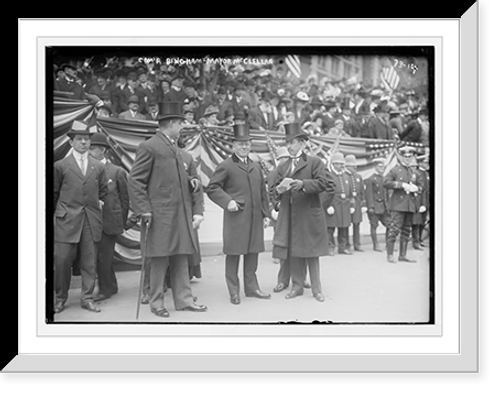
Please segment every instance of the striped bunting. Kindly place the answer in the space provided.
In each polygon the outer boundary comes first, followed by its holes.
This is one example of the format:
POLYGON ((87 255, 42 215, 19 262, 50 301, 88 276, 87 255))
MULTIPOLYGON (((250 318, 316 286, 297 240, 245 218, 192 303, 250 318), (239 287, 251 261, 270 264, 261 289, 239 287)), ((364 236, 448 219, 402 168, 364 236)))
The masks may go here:
POLYGON ((285 63, 290 71, 296 78, 300 78, 301 74, 301 69, 300 65, 301 65, 300 59, 298 55, 287 55, 285 59, 285 63))
POLYGON ((394 67, 392 66, 390 67, 386 66, 382 68, 381 73, 381 78, 382 82, 387 90, 391 90, 391 91, 397 88, 398 84, 399 84, 400 78, 396 71, 394 67))

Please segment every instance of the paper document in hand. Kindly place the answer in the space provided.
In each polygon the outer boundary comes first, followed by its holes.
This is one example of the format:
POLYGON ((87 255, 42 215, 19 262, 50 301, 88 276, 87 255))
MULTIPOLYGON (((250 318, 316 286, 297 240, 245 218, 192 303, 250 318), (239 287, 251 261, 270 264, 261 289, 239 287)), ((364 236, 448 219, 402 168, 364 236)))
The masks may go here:
POLYGON ((290 178, 284 178, 281 183, 280 183, 278 187, 281 189, 289 190, 291 186, 290 185, 294 180, 290 178))

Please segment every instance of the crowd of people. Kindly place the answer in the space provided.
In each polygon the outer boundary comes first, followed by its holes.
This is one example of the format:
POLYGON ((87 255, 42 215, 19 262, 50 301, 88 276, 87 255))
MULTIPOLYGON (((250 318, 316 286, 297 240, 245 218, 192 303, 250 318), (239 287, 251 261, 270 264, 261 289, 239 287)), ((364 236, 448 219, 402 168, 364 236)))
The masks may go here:
POLYGON ((417 94, 413 89, 397 89, 390 91, 361 84, 349 84, 345 81, 324 78, 319 81, 314 77, 299 81, 287 77, 285 67, 279 65, 272 70, 265 67, 243 68, 231 67, 227 70, 216 69, 205 75, 196 69, 169 66, 156 63, 152 66, 138 61, 112 64, 107 67, 91 69, 69 63, 54 67, 54 90, 70 93, 75 98, 94 102, 100 115, 128 119, 157 119, 161 102, 179 102, 182 107, 185 126, 231 126, 237 123, 248 123, 252 129, 277 131, 284 132, 284 124, 299 123, 306 133, 318 136, 370 138, 416 142, 429 147, 428 95, 423 93, 417 94))

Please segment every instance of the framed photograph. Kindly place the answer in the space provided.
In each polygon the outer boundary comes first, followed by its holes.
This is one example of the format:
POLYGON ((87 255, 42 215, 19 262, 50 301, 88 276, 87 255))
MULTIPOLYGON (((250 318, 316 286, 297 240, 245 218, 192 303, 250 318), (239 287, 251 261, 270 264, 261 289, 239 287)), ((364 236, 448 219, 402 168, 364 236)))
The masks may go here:
POLYGON ((36 117, 19 118, 23 138, 31 138, 31 156, 22 161, 21 200, 29 207, 20 214, 21 232, 37 248, 20 248, 19 352, 4 369, 6 372, 478 372, 477 268, 478 5, 475 3, 460 17, 443 19, 20 20, 21 65, 28 76, 20 85, 21 95, 36 117), (274 173, 293 183, 292 172, 286 172, 278 154, 293 155, 292 141, 300 141, 301 165, 319 167, 296 190, 279 191, 277 180, 271 181, 274 173), (105 199, 116 193, 119 227, 116 232, 100 217, 94 224, 93 200, 99 213, 113 204, 105 199), (383 188, 385 209, 377 216, 372 203, 372 180, 379 173, 383 188), (62 223, 74 213, 71 201, 80 199, 84 220, 62 223), (328 224, 328 217, 347 207, 348 224, 328 224), (283 225, 287 205, 291 212, 308 213, 283 225), (227 186, 232 183, 251 185, 248 196, 227 186), (237 166, 249 179, 225 178, 237 166), (67 181, 78 177, 79 186, 76 198, 67 181), (292 211, 301 200, 313 195, 305 207, 292 211), (250 214, 238 225, 235 214, 250 214), (85 158, 82 170, 74 159, 85 158), (170 200, 177 198, 176 208, 172 212, 170 200), (93 32, 92 34, 68 34, 68 31, 93 32), (165 31, 188 32, 182 35, 166 34, 165 31), (301 138, 293 139, 295 124, 301 138), (106 166, 114 165, 117 179, 106 166), (460 166, 465 154, 469 166, 460 166))

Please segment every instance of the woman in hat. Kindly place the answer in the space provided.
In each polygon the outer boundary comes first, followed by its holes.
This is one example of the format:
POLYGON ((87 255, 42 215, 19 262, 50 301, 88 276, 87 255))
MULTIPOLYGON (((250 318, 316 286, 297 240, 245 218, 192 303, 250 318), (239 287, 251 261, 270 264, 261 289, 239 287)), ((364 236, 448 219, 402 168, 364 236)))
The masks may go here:
POLYGON ((233 140, 234 150, 233 155, 222 162, 215 170, 206 189, 207 196, 224 210, 223 227, 223 252, 226 256, 225 263, 225 276, 231 303, 237 305, 241 303, 240 292, 240 282, 238 278, 238 271, 240 256, 244 255, 244 293, 246 297, 252 297, 262 299, 270 299, 270 294, 261 291, 257 278, 258 254, 265 251, 264 244, 264 225, 269 224, 270 213, 268 196, 264 176, 260 166, 248 157, 251 149, 251 139, 248 126, 244 124, 233 125, 234 136, 233 140))
POLYGON ((216 106, 212 105, 209 105, 205 110, 203 116, 201 117, 199 121, 200 125, 205 126, 217 126, 221 124, 217 118, 219 111, 219 110, 216 106))
POLYGON ((71 154, 54 164, 54 230, 55 298, 54 312, 59 313, 63 311, 67 302, 71 279, 71 271, 72 265, 79 250, 79 256, 78 260, 82 279, 82 286, 80 299, 81 307, 92 312, 101 312, 94 302, 92 296, 95 286, 95 267, 97 243, 101 241, 103 227, 102 208, 107 192, 107 182, 104 164, 89 155, 91 136, 87 124, 75 120, 68 135, 72 149, 71 154))

